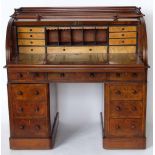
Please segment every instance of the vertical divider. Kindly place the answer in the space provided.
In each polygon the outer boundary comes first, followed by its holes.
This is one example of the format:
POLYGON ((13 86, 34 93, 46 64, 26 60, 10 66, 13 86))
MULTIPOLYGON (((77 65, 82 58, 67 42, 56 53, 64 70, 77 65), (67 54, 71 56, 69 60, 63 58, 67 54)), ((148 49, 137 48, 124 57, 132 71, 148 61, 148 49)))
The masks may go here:
POLYGON ((46 27, 44 27, 45 40, 45 64, 47 64, 47 34, 46 27))
POLYGON ((107 34, 108 32, 107 37, 107 62, 109 65, 109 27, 108 25, 107 34))
POLYGON ((59 26, 58 28, 58 46, 60 46, 60 42, 61 36, 59 26))
POLYGON ((82 32, 83 36, 83 45, 85 45, 85 36, 84 38, 85 32, 84 34, 85 31, 83 26, 82 32))
POLYGON ((96 40, 97 35, 96 37, 97 30, 95 25, 95 34, 94 32, 95 37, 94 35, 95 40, 94 44, 97 45, 97 40, 96 42, 97 38, 96 40))

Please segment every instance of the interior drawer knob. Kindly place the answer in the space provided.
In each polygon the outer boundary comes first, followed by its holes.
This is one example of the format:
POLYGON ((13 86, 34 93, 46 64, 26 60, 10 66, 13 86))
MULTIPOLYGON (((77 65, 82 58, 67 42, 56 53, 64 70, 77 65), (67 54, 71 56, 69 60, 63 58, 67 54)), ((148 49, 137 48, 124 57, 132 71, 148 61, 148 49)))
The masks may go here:
POLYGON ((90 77, 94 78, 95 77, 95 73, 90 73, 90 77))
POLYGON ((125 36, 123 33, 121 36, 125 36))
POLYGON ((121 91, 119 90, 118 90, 114 93, 117 95, 121 95, 121 91))
POLYGON ((116 111, 121 111, 121 107, 120 106, 116 106, 116 111))
POLYGON ((22 130, 26 129, 25 128, 25 125, 21 125, 18 127, 22 130))
POLYGON ((125 28, 122 28, 122 30, 125 30, 125 28))
POLYGON ((23 92, 22 91, 18 91, 17 94, 19 95, 23 95, 23 92))
POLYGON ((60 73, 60 77, 63 77, 61 78, 65 77, 65 73, 60 73))
POLYGON ((29 30, 32 32, 32 29, 29 30))
POLYGON ((33 35, 30 35, 30 37, 33 37, 33 35))
POLYGON ((30 41, 31 44, 33 44, 33 41, 30 41))
POLYGON ((123 40, 120 42, 124 43, 126 41, 123 40))
POLYGON ((35 95, 39 95, 39 91, 36 90, 34 93, 35 95))
POLYGON ((38 130, 40 130, 41 126, 40 128, 40 125, 35 125, 35 129, 38 130))

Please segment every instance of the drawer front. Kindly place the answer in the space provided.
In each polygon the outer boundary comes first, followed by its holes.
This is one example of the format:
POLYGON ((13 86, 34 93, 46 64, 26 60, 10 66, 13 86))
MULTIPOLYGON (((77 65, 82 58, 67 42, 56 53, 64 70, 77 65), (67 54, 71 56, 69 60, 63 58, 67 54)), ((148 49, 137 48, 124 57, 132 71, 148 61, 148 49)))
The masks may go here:
POLYGON ((135 45, 136 43, 136 39, 109 39, 109 44, 112 45, 135 45))
POLYGON ((34 103, 30 102, 21 102, 15 101, 15 103, 14 101, 12 105, 13 107, 13 113, 14 117, 34 117, 32 118, 37 117, 47 117, 47 104, 44 102, 38 102, 34 103))
POLYGON ((110 108, 110 116, 114 118, 129 117, 127 118, 137 117, 141 117, 142 115, 142 102, 140 101, 111 101, 109 106, 110 108))
POLYGON ((22 38, 23 40, 23 38, 28 39, 45 39, 45 34, 43 33, 18 33, 18 38, 22 38))
POLYGON ((132 31, 136 31, 137 30, 136 26, 110 26, 109 28, 109 32, 123 32, 130 31, 128 32, 132 31))
POLYGON ((74 47, 47 47, 47 52, 50 53, 79 53, 77 54, 82 53, 106 53, 107 51, 107 46, 93 46, 81 47, 83 46, 79 47, 78 46, 74 47))
POLYGON ((110 124, 109 128, 110 132, 110 136, 117 137, 129 137, 140 136, 144 135, 142 133, 142 120, 140 119, 110 119, 110 124))
POLYGON ((33 45, 31 46, 36 45, 45 45, 45 40, 34 40, 30 39, 30 40, 23 39, 19 39, 18 41, 18 45, 33 45))
POLYGON ((11 84, 11 88, 12 98, 14 101, 25 101, 23 100, 28 101, 32 101, 30 100, 37 101, 42 101, 47 102, 47 98, 48 88, 46 84, 11 84))
POLYGON ((121 33, 109 33, 109 38, 136 38, 136 34, 137 36, 136 32, 123 32, 121 33))
POLYGON ((32 53, 41 53, 39 54, 44 53, 45 53, 45 47, 19 47, 19 53, 23 53, 27 54, 32 53))
POLYGON ((14 128, 12 137, 13 136, 22 138, 26 137, 24 138, 40 137, 38 138, 49 136, 49 131, 48 120, 44 119, 14 119, 14 128))
POLYGON ((93 81, 91 82, 98 81, 102 81, 106 80, 106 74, 104 73, 49 73, 48 76, 48 80, 51 81, 58 81, 62 82, 65 81, 63 82, 72 81, 82 82, 84 81, 89 82, 93 81))
POLYGON ((116 73, 110 73, 109 76, 109 80, 120 81, 129 81, 127 80, 131 81, 129 80, 134 81, 144 81, 145 79, 145 73, 143 72, 138 72, 140 73, 136 72, 126 73, 122 72, 118 72, 116 73))
POLYGON ((42 81, 46 80, 46 73, 34 72, 10 72, 12 71, 8 72, 8 77, 9 81, 16 81, 20 82, 29 81, 42 81))
POLYGON ((43 27, 18 27, 17 32, 44 32, 45 31, 43 27))
POLYGON ((115 84, 111 84, 110 87, 109 93, 110 95, 110 99, 113 100, 142 100, 143 98, 143 85, 141 84, 126 84, 122 85, 124 84, 121 85, 117 84, 119 85, 115 84))
POLYGON ((136 53, 136 46, 109 46, 109 53, 136 53))

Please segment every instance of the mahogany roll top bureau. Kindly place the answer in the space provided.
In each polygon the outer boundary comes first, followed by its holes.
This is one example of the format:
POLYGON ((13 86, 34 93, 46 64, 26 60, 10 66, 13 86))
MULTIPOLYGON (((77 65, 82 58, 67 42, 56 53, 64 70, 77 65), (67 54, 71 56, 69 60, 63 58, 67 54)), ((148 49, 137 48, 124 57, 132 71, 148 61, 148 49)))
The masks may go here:
POLYGON ((140 8, 134 7, 79 7, 71 8, 27 7, 16 9, 8 23, 6 38, 6 65, 8 77, 8 94, 10 127, 10 149, 48 149, 53 148, 58 125, 59 115, 57 108, 55 82, 97 82, 104 83, 104 105, 103 116, 101 112, 101 116, 103 139, 103 147, 107 149, 144 149, 146 145, 145 129, 146 113, 147 77, 148 62, 147 64, 147 39, 145 21, 140 8))

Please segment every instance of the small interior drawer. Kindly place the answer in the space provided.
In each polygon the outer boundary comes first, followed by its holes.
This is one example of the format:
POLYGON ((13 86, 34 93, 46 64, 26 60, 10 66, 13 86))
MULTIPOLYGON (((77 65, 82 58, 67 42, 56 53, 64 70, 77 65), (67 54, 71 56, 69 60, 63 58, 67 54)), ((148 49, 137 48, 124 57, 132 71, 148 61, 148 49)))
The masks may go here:
POLYGON ((136 39, 109 39, 109 44, 112 45, 135 45, 136 43, 136 39))
POLYGON ((19 47, 19 53, 26 53, 24 54, 28 53, 26 54, 33 53, 45 53, 45 47, 19 47))
POLYGON ((45 39, 45 34, 43 33, 18 33, 18 38, 25 39, 45 39))
POLYGON ((132 31, 136 31, 137 29, 137 27, 135 26, 110 26, 109 28, 109 32, 123 32, 130 31, 128 32, 132 31))
POLYGON ((45 29, 42 27, 18 27, 17 30, 17 32, 45 32, 45 29))
POLYGON ((30 39, 30 40, 23 39, 19 39, 18 41, 18 45, 32 45, 30 46, 37 45, 45 45, 45 40, 34 40, 30 39))
POLYGON ((136 32, 123 32, 121 33, 109 33, 109 38, 136 38, 136 34, 137 36, 136 32))

